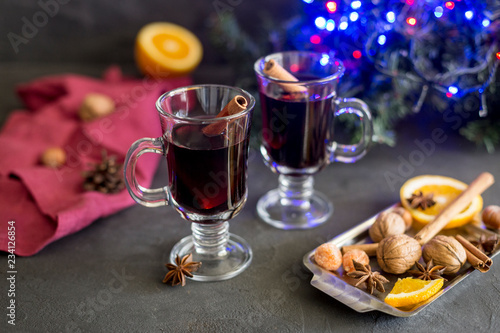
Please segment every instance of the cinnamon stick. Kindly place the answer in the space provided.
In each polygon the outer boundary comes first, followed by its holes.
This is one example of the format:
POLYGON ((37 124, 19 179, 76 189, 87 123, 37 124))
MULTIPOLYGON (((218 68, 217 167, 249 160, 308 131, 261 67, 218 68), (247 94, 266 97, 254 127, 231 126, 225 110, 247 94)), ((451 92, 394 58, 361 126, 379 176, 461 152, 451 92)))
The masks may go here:
MULTIPOLYGON (((237 95, 217 114, 216 118, 224 117, 236 114, 245 110, 248 104, 247 100, 242 95, 237 95)), ((222 120, 217 122, 209 124, 201 130, 205 135, 210 136, 214 136, 219 135, 223 133, 227 126, 227 121, 222 120)))
MULTIPOLYGON (((285 81, 297 82, 299 81, 295 76, 290 73, 278 63, 272 59, 270 59, 265 63, 263 71, 266 75, 270 77, 278 80, 285 81)), ((278 83, 279 86, 283 88, 286 92, 291 93, 305 94, 307 92, 307 88, 303 86, 297 84, 289 83, 278 83)))
POLYGON ((362 244, 348 245, 341 247, 342 255, 351 250, 355 250, 356 249, 364 251, 369 256, 376 256, 376 252, 378 247, 378 243, 371 243, 367 244, 362 244))
POLYGON ((458 196, 439 213, 432 222, 427 225, 416 234, 414 238, 422 245, 431 239, 445 227, 451 219, 457 215, 470 204, 470 203, 475 196, 479 195, 492 185, 494 183, 494 179, 493 175, 487 172, 483 172, 458 196))
POLYGON ((493 263, 492 259, 485 254, 463 237, 460 235, 456 235, 455 238, 462 244, 466 251, 467 257, 468 262, 476 269, 483 273, 487 272, 490 268, 493 263))

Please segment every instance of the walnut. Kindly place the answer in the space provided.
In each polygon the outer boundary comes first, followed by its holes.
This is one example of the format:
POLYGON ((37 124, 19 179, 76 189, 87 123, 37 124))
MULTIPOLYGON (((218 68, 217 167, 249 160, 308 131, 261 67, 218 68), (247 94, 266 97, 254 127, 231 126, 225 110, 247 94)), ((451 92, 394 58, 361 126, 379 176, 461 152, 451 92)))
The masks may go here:
POLYGON ((98 118, 105 116, 112 113, 115 108, 115 104, 113 100, 106 95, 101 94, 97 93, 90 93, 85 96, 80 107, 79 114, 80 118, 85 121, 91 121, 98 118))
POLYGON ((444 272, 446 274, 453 274, 457 272, 467 260, 466 252, 464 248, 455 238, 442 235, 437 235, 423 246, 423 257, 426 263, 432 259, 435 265, 445 266, 446 268, 444 272))
POLYGON ((412 216, 408 210, 403 207, 397 207, 393 209, 392 212, 399 214, 403 219, 406 225, 406 229, 408 230, 412 226, 413 220, 412 216))
POLYGON ((400 234, 404 233, 406 229, 406 225, 404 220, 399 214, 392 212, 382 212, 377 218, 370 228, 369 231, 370 238, 375 242, 379 242, 383 239, 389 236, 400 234))
POLYGON ((410 236, 403 234, 398 235, 394 235, 383 239, 379 244, 377 250, 377 261, 382 270, 388 273, 397 274, 401 274, 409 270, 420 258, 422 253, 420 243, 410 236))
POLYGON ((483 223, 489 228, 494 229, 500 229, 500 206, 492 205, 486 207, 483 211, 482 216, 483 223))
POLYGON ((40 158, 41 163, 45 165, 46 166, 53 168, 57 168, 63 165, 66 161, 66 155, 65 151, 61 148, 57 147, 52 147, 47 149, 43 152, 43 153, 40 158))

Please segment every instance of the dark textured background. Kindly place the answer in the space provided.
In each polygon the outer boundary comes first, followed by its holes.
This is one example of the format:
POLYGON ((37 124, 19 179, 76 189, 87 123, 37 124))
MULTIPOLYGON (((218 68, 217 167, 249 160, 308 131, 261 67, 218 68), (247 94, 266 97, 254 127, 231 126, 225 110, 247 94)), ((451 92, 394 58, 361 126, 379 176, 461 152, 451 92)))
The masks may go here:
MULTIPOLYGON (((448 128, 438 117, 430 126, 421 121, 419 126, 410 118, 398 128, 399 139, 396 147, 374 146, 364 159, 352 165, 334 164, 316 176, 316 188, 326 194, 335 204, 334 217, 323 226, 307 231, 281 231, 264 224, 256 217, 255 206, 259 197, 277 185, 277 178, 264 166, 258 153, 252 150, 249 167, 249 199, 241 214, 232 221, 230 230, 248 240, 254 251, 254 261, 244 273, 228 281, 213 283, 188 282, 186 287, 171 288, 161 283, 170 249, 180 238, 190 233, 190 226, 171 209, 149 209, 137 205, 105 219, 98 220, 88 228, 52 244, 33 257, 17 259, 17 319, 15 328, 7 325, 5 316, 6 284, 6 255, 0 255, 0 284, 1 332, 352 332, 490 332, 499 331, 500 269, 497 263, 488 274, 474 273, 415 317, 396 318, 377 312, 360 314, 310 286, 311 274, 301 265, 303 256, 321 243, 347 230, 398 200, 398 194, 385 179, 387 172, 397 174, 402 160, 408 160, 411 153, 418 150, 415 140, 429 139, 432 128, 448 128), (117 273, 129 276, 120 291, 107 298, 110 283, 117 273)), ((40 8, 35 1, 10 1, 0 3, 0 123, 13 109, 22 107, 14 92, 15 84, 47 75, 68 72, 97 76, 112 63, 120 64, 130 74, 138 74, 133 64, 132 47, 135 35, 141 26, 151 21, 164 20, 181 24, 195 31, 205 46, 205 57, 200 67, 193 75, 195 82, 230 82, 234 74, 208 42, 206 20, 214 12, 213 1, 68 1, 26 45, 20 45, 19 53, 15 54, 6 37, 8 32, 20 33, 24 16, 30 20, 40 8)), ((447 133, 447 138, 405 177, 423 174, 443 174, 469 182, 481 171, 491 171, 500 182, 500 154, 489 154, 452 133, 447 133)), ((300 8, 298 0, 260 1, 243 0, 233 9, 249 33, 260 33, 257 17, 260 8, 268 7, 277 21, 288 18, 300 8)), ((500 204, 500 186, 496 184, 484 194, 485 204, 500 204)), ((160 164, 154 183, 158 187, 166 182, 165 164, 160 164)))

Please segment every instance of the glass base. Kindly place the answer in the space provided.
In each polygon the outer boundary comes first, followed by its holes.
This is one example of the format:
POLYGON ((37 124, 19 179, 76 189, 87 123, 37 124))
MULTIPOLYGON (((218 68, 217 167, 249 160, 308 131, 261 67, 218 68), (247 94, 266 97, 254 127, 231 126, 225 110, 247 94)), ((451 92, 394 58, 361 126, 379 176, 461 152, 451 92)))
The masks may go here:
POLYGON ((283 196, 279 189, 275 189, 270 191, 258 200, 257 207, 257 212, 260 218, 265 222, 277 228, 286 230, 299 229, 307 229, 316 227, 324 223, 330 218, 333 213, 333 206, 327 198, 322 193, 315 191, 305 199, 291 199, 283 196))
POLYGON ((226 280, 234 277, 241 273, 250 265, 253 256, 251 248, 247 242, 242 238, 234 234, 228 233, 228 238, 226 246, 222 247, 218 252, 201 253, 197 252, 193 240, 193 236, 188 236, 180 240, 172 249, 170 256, 170 262, 174 263, 177 254, 181 258, 187 254, 192 253, 193 257, 193 261, 199 261, 203 263, 198 270, 194 272, 192 280, 201 281, 217 281, 226 280))

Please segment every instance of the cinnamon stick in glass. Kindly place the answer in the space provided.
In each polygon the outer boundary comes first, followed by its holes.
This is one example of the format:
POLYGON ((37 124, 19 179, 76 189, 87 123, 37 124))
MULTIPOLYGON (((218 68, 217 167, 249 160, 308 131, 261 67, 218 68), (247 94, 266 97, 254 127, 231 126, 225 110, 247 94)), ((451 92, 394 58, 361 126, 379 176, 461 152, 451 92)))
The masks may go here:
MULTIPOLYGON (((298 82, 299 81, 295 76, 290 73, 273 59, 271 59, 265 62, 263 71, 266 75, 274 79, 282 81, 298 82)), ((293 94, 304 94, 307 92, 307 88, 298 84, 290 83, 276 83, 281 87, 287 92, 293 94)))
MULTIPOLYGON (((216 118, 224 117, 236 114, 243 111, 247 108, 248 103, 246 99, 242 95, 237 95, 217 114, 216 118)), ((201 130, 205 135, 210 136, 216 136, 222 134, 226 130, 228 122, 223 120, 217 122, 209 124, 201 130)))

